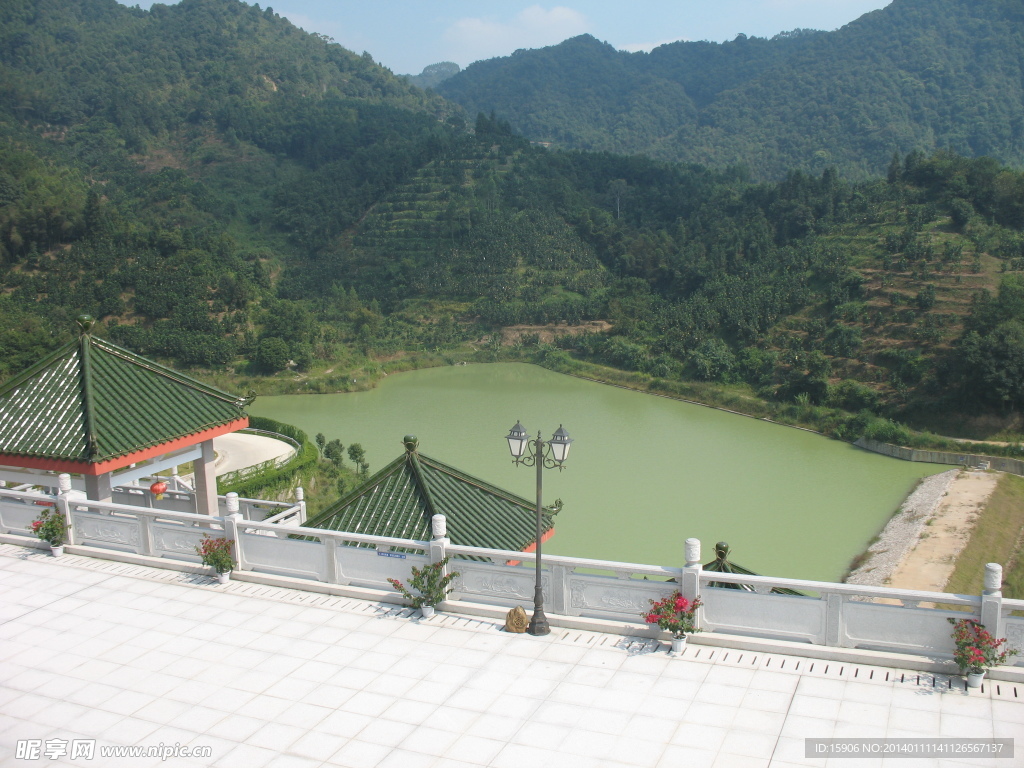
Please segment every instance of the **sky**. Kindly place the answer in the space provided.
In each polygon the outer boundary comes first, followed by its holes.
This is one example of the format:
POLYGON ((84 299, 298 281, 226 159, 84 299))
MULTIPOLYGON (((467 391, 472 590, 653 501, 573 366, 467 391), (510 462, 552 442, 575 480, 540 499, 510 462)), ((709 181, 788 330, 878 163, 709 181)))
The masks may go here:
POLYGON ((374 60, 398 74, 418 74, 426 65, 450 60, 464 68, 473 61, 507 55, 520 48, 538 48, 555 44, 586 32, 620 50, 645 51, 662 44, 680 40, 730 41, 738 35, 768 37, 798 28, 834 30, 871 11, 887 6, 891 0, 637 0, 578 0, 562 5, 505 0, 490 3, 472 0, 265 0, 275 11, 306 31, 328 35, 341 45, 358 53, 369 52, 374 60))

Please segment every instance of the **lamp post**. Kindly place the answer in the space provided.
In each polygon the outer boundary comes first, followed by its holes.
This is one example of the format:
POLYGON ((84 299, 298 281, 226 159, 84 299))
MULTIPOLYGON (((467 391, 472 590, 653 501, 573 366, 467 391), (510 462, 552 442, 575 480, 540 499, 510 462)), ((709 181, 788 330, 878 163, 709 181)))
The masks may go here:
POLYGON ((527 631, 533 635, 545 635, 550 633, 550 628, 543 610, 543 594, 541 581, 542 565, 541 543, 542 535, 542 472, 544 468, 553 468, 564 469, 563 463, 567 458, 572 440, 561 425, 549 441, 543 441, 540 431, 532 441, 518 420, 506 437, 515 465, 536 466, 536 567, 534 611, 527 631))

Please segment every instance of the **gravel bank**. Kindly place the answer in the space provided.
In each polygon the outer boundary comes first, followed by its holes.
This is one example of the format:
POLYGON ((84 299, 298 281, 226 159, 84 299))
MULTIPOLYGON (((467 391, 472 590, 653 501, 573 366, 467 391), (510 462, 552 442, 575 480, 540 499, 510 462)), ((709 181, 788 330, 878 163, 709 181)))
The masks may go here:
POLYGON ((941 501, 958 475, 960 469, 953 469, 924 479, 908 497, 882 531, 877 541, 869 547, 867 560, 845 578, 846 583, 876 586, 884 586, 919 539, 926 521, 935 514, 941 501))

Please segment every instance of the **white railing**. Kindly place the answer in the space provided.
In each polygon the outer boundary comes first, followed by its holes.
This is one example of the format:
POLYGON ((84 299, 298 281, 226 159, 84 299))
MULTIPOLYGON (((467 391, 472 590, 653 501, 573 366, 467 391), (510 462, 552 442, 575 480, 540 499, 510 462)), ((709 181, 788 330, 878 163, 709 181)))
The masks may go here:
MULTIPOLYGON (((191 513, 197 513, 196 493, 192 490, 172 487, 158 499, 150 490, 149 486, 158 480, 168 482, 174 478, 152 476, 140 479, 140 484, 114 487, 112 499, 115 503, 172 511, 191 513)), ((295 512, 301 508, 300 518, 305 521, 305 507, 302 502, 301 489, 296 489, 299 496, 299 502, 295 504, 258 499, 238 498, 240 512, 246 520, 262 521, 285 512, 295 512)), ((221 515, 228 514, 227 495, 219 495, 218 500, 218 510, 221 515)))
POLYGON ((33 535, 30 526, 32 522, 38 518, 43 507, 52 507, 55 503, 55 497, 37 492, 30 492, 11 490, 2 487, 0 491, 0 532, 29 536, 33 535))
MULTIPOLYGON (((1024 616, 1024 601, 1001 597, 1001 567, 986 565, 985 592, 977 596, 702 571, 699 541, 688 539, 684 567, 667 567, 551 555, 543 557, 542 587, 550 615, 625 623, 631 632, 645 632, 643 616, 651 603, 678 589, 688 598, 702 600, 699 621, 704 629, 715 633, 839 648, 890 651, 948 661, 952 650, 948 618, 974 616, 1015 649, 1024 651, 1024 616), (801 591, 803 596, 771 593, 775 587, 801 591), (749 589, 731 589, 710 583, 744 585, 749 589)), ((446 537, 444 517, 434 516, 434 537, 426 542, 303 527, 304 501, 264 521, 248 519, 234 509, 236 499, 230 493, 226 501, 232 513, 220 517, 82 500, 75 491, 55 497, 0 489, 0 531, 26 535, 42 504, 55 504, 69 519, 70 544, 129 552, 150 557, 199 562, 195 549, 206 534, 232 539, 238 571, 393 592, 387 579, 408 580, 411 568, 450 557, 449 569, 459 572, 446 605, 456 611, 460 603, 508 608, 533 602, 536 554, 453 545, 446 537)))

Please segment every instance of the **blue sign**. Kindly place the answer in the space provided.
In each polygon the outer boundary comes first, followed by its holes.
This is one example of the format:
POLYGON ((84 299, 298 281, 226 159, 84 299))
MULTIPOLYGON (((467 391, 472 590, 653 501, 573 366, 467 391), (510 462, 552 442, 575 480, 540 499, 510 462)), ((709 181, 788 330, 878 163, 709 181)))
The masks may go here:
POLYGON ((377 551, 377 556, 396 558, 402 559, 406 559, 406 554, 387 551, 377 551))

